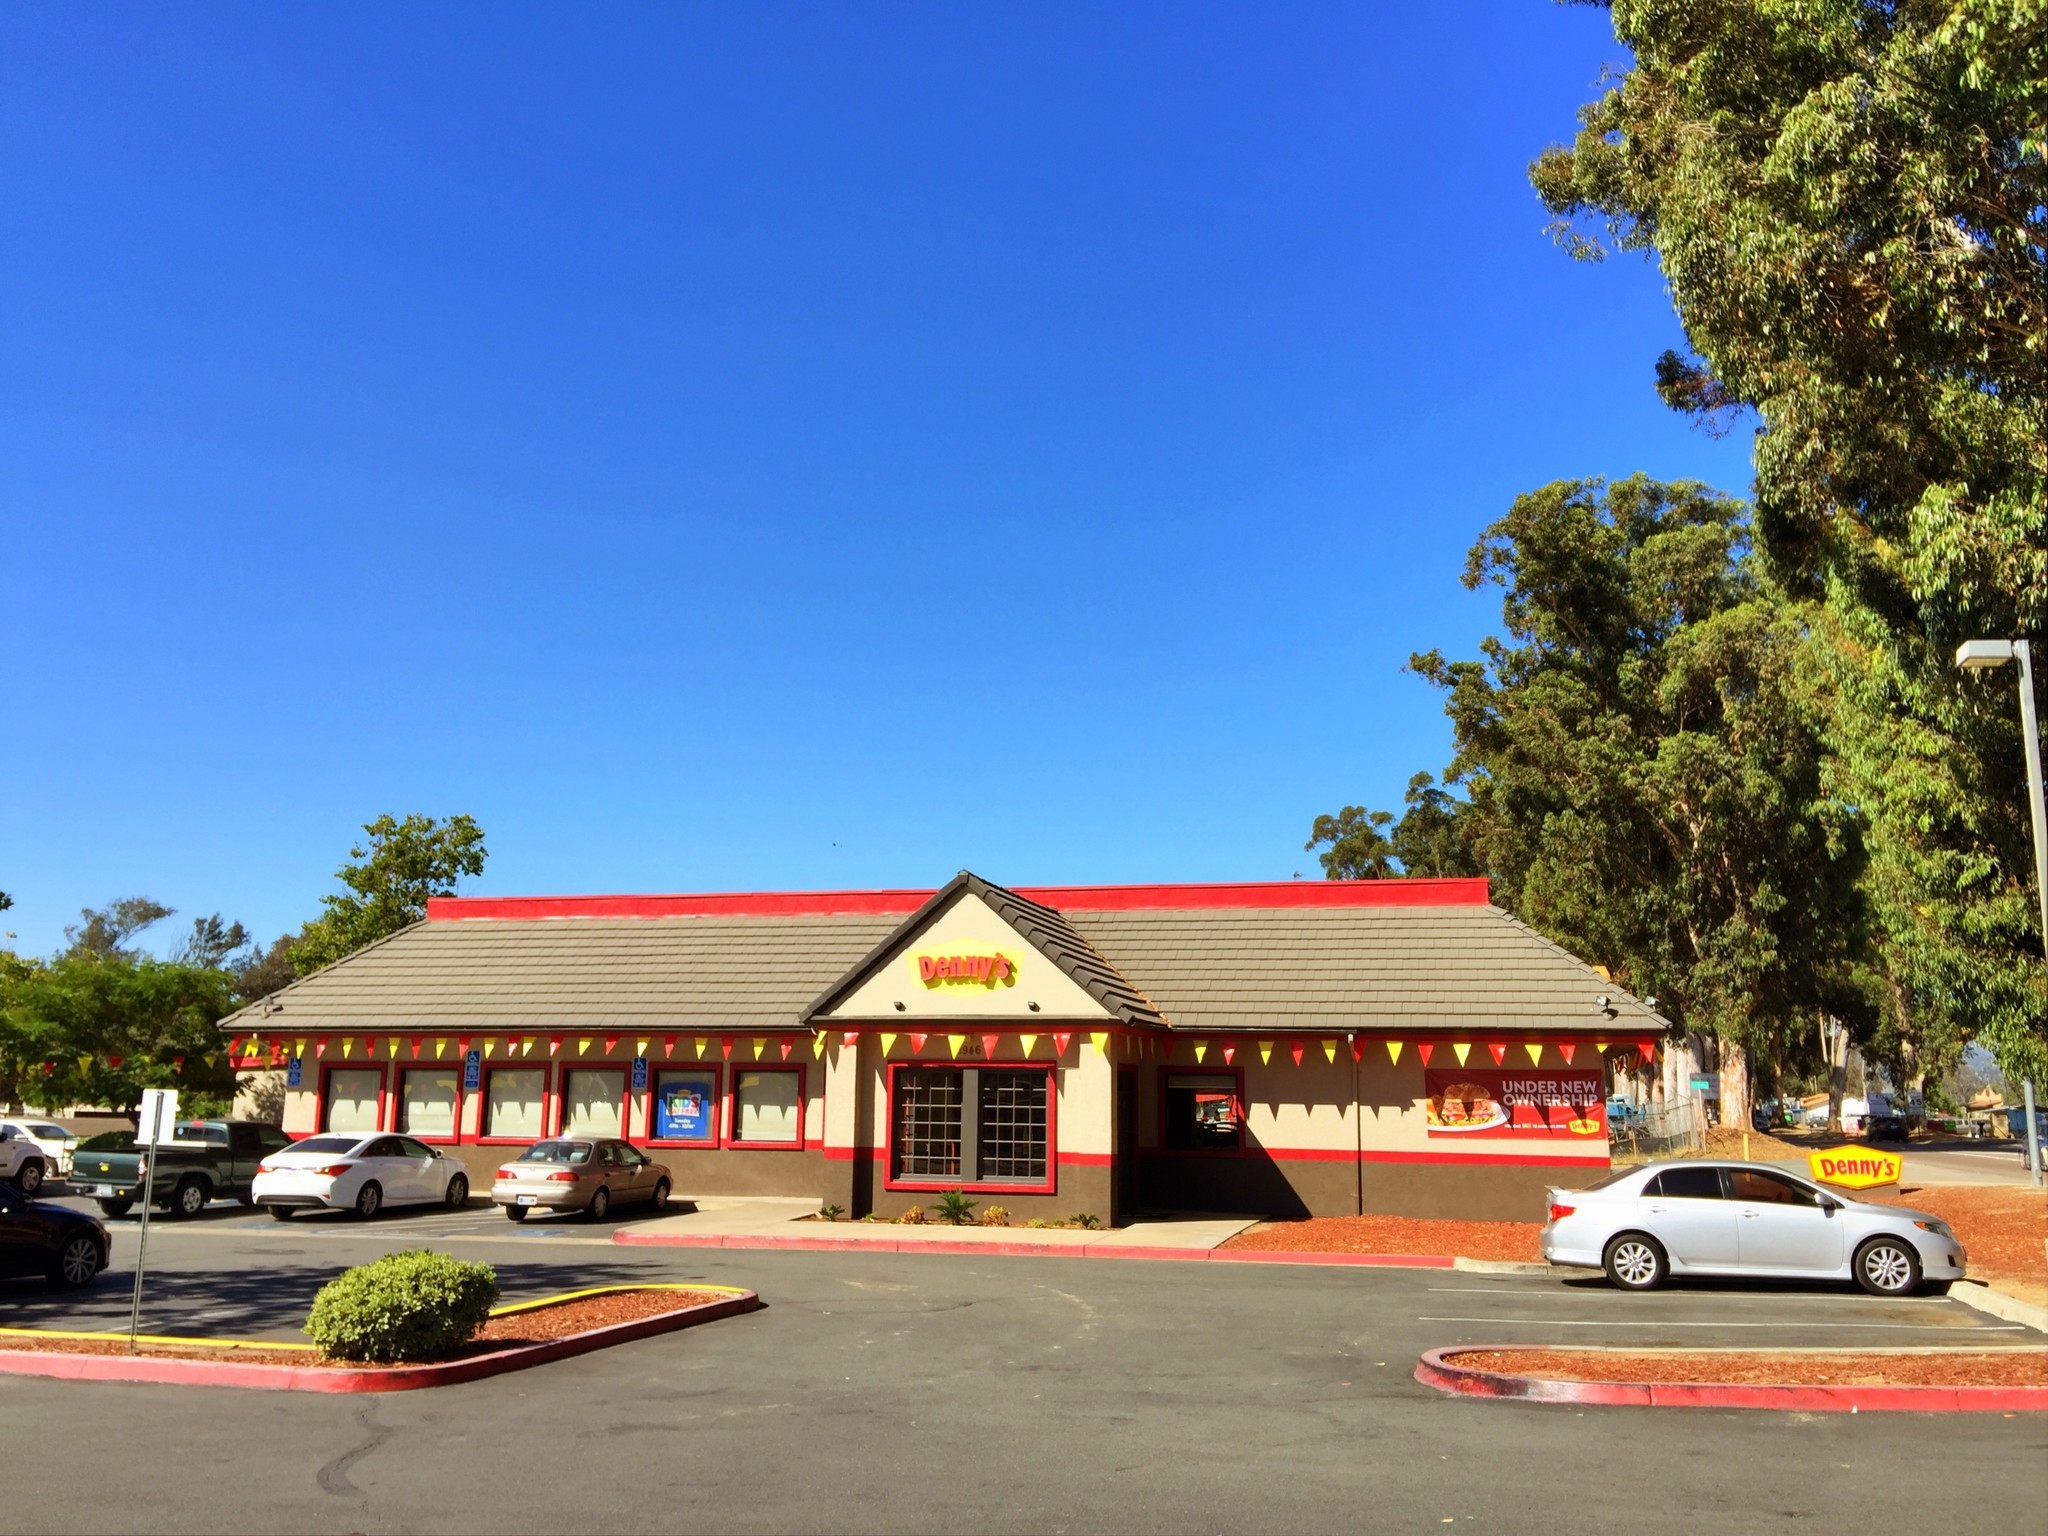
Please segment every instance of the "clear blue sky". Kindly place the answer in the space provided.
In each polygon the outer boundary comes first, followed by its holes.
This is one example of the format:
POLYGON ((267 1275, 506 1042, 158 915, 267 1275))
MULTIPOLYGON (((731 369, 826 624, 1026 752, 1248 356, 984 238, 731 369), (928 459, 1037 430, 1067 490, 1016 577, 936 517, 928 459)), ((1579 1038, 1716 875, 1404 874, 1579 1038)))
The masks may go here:
POLYGON ((482 893, 937 884, 962 865, 1014 883, 1275 878, 1319 872, 1301 846, 1313 815, 1348 801, 1395 807, 1409 775, 1448 756, 1439 698, 1401 668, 1416 648, 1468 654, 1499 606, 1458 586, 1465 549, 1514 494, 1560 476, 1641 471, 1747 485, 1746 438, 1707 439, 1658 405, 1650 365, 1680 334, 1656 273, 1633 258, 1577 267, 1552 245, 1523 172, 1619 54, 1600 11, 1519 0, 1470 5, 1172 4, 9 6, 0 20, 0 502, 7 573, 0 875, 21 949, 47 952, 81 906, 136 893, 275 933, 312 915, 359 824, 381 812, 474 813, 492 849, 482 893))

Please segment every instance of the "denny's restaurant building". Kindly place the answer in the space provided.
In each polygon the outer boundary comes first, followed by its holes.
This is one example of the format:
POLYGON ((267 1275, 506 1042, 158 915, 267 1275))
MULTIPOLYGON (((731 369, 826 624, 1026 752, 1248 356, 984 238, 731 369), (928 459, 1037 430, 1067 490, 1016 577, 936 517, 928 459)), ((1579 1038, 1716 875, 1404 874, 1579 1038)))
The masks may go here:
POLYGON ((888 1215, 960 1186, 1021 1219, 1087 1212, 1117 1222, 1144 1210, 1538 1218, 1545 1185, 1587 1183, 1607 1166, 1607 1070, 1641 1059, 1666 1023, 1601 975, 1490 904, 1483 879, 1004 889, 965 872, 938 890, 682 896, 436 899, 426 919, 224 1020, 249 1103, 282 1093, 286 1130, 400 1131, 461 1156, 481 1185, 509 1150, 550 1134, 622 1135, 658 1152, 684 1194, 791 1194, 888 1215))

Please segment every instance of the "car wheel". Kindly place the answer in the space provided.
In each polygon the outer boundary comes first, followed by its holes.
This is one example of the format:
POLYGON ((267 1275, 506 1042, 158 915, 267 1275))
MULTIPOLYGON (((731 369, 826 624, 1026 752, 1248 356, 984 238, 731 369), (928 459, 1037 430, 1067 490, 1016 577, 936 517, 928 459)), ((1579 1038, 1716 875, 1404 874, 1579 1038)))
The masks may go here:
POLYGON ((652 1211, 658 1214, 666 1210, 670 1198, 671 1188, 668 1179, 660 1179, 652 1192, 650 1203, 652 1211))
POLYGON ((52 1282, 71 1288, 82 1287, 90 1283, 106 1265, 97 1239, 88 1234, 81 1233, 65 1241, 48 1275, 52 1282))
POLYGON ((168 1210, 171 1216, 182 1219, 194 1217, 203 1211, 211 1196, 210 1188, 204 1180, 194 1178, 183 1181, 175 1188, 168 1210))
POLYGON ((295 1208, 281 1205, 271 1205, 265 1208, 273 1219, 280 1222, 291 1220, 295 1214, 295 1208))
POLYGON ((383 1203, 381 1188, 375 1181, 369 1181, 362 1186, 354 1202, 354 1211, 359 1218, 367 1220, 376 1216, 383 1203))
POLYGON ((515 1223, 523 1222, 528 1216, 529 1208, 516 1206, 508 1206, 503 1208, 507 1219, 515 1223))
POLYGON ((1880 1296, 1909 1295, 1920 1283, 1920 1266, 1916 1251, 1903 1238, 1879 1237, 1864 1244, 1856 1253, 1854 1271, 1857 1282, 1868 1293, 1880 1296))
POLYGON ((592 1195, 585 1213, 588 1219, 594 1222, 603 1220, 608 1213, 610 1201, 609 1191, 601 1186, 592 1195))
POLYGON ((254 1194, 246 1191, 236 1197, 239 1204, 248 1208, 253 1208, 255 1204, 254 1194))
POLYGON ((1631 1291, 1647 1291, 1661 1285, 1666 1278, 1668 1265, 1664 1252, 1654 1239, 1639 1233, 1624 1233, 1609 1241, 1603 1255, 1603 1267, 1610 1281, 1618 1288, 1631 1291))
POLYGON ((95 1202, 104 1215, 118 1219, 127 1216, 132 1208, 132 1202, 123 1200, 100 1200, 95 1202))
POLYGON ((42 1162, 37 1159, 28 1159, 18 1171, 15 1180, 18 1188, 26 1195, 32 1197, 36 1195, 43 1185, 45 1176, 42 1162))
POLYGON ((465 1206, 469 1196, 469 1185, 466 1175, 458 1173, 451 1178, 445 1193, 445 1204, 452 1209, 460 1209, 465 1206))

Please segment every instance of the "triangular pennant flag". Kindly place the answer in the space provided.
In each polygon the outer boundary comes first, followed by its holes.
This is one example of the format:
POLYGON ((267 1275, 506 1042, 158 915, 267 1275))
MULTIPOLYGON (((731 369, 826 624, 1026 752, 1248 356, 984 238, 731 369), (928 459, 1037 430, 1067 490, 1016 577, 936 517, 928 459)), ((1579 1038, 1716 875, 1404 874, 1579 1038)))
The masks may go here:
POLYGON ((389 1056, 395 1060, 399 1052, 401 1042, 398 1037, 393 1036, 388 1039, 389 1052, 389 1056))
POLYGON ((323 1058, 329 1042, 324 1038, 320 1038, 315 1041, 315 1051, 316 1059, 323 1058))
POLYGON ((1273 1042, 1269 1040, 1260 1040, 1258 1046, 1262 1065, 1270 1064, 1270 1059, 1273 1048, 1273 1042))
POLYGON ((1350 1038, 1352 1056, 1355 1063, 1362 1061, 1364 1043, 1361 1037, 1353 1034, 1350 1038))
POLYGON ((957 1059, 966 1039, 965 1035, 951 1034, 946 1037, 951 1057, 957 1059))
POLYGON ((470 1048, 471 1042, 471 1037, 457 1037, 457 1048, 458 1054, 466 1056, 470 1048))
POLYGON ((643 1038, 636 1040, 635 1053, 636 1058, 647 1056, 651 1040, 643 1038))
POLYGON ((779 1042, 781 1060, 787 1060, 795 1042, 788 1038, 782 1038, 779 1042))
POLYGON ((997 1034, 985 1034, 981 1037, 983 1047, 984 1059, 992 1060, 996 1057, 1001 1036, 997 1034))
POLYGON ((1528 1055, 1531 1066, 1540 1064, 1543 1048, 1540 1043, 1525 1043, 1525 1050, 1528 1055))
POLYGON ((1391 1064, 1398 1064, 1403 1046, 1403 1042, 1399 1040, 1389 1040, 1385 1042, 1391 1064))
POLYGON ((1576 1047, 1575 1042, 1559 1042, 1557 1048, 1568 1066, 1572 1064, 1576 1047))
POLYGON ((1602 1039, 1595 1039, 1596 1050, 1604 1053, 1608 1049, 1609 1041, 1602 1039))
POLYGON ((1303 1042, 1297 1039, 1289 1042, 1290 1055, 1295 1066, 1300 1066, 1303 1058, 1304 1046, 1303 1042))
POLYGON ((1426 1068, 1429 1064, 1434 1047, 1434 1042, 1420 1041, 1417 1045, 1418 1056, 1421 1064, 1426 1068))
POLYGON ((181 1074, 186 1058, 181 1055, 172 1057, 172 1063, 174 1071, 181 1074))
POLYGON ((1089 1039, 1098 1054, 1107 1055, 1110 1036, 1109 1031, 1097 1031, 1091 1033, 1089 1039))
POLYGON ((911 1052, 913 1055, 922 1053, 927 1036, 920 1033, 912 1033, 908 1037, 911 1052))
POLYGON ((709 1044, 708 1038, 701 1035, 694 1037, 695 1055, 697 1059, 703 1059, 709 1044))
POLYGON ((437 1060, 442 1058, 448 1045, 446 1037, 437 1037, 434 1042, 434 1053, 437 1060))
POLYGON ((1198 1065, 1203 1063, 1209 1044, 1206 1040, 1197 1040, 1194 1044, 1194 1050, 1196 1061, 1198 1065))
POLYGON ((812 1036, 812 1046, 814 1059, 821 1059, 827 1042, 824 1033, 817 1033, 812 1036))
POLYGON ((1334 1064, 1336 1059, 1337 1041, 1327 1039, 1322 1042, 1327 1063, 1334 1064))
POLYGON ((564 1042, 564 1037, 560 1035, 552 1035, 548 1043, 548 1050, 551 1058, 555 1056, 564 1042))
POLYGON ((1460 1066, 1465 1064, 1471 1048, 1469 1043, 1454 1043, 1452 1048, 1460 1066))
POLYGON ((1507 1047, 1505 1043, 1499 1042, 1488 1042, 1488 1049, 1497 1067, 1503 1063, 1507 1047))
POLYGON ((766 1039, 762 1037, 756 1037, 752 1039, 753 1058, 759 1060, 762 1056, 767 1044, 766 1039))
POLYGON ((664 1058, 672 1057, 676 1041, 676 1036, 672 1034, 664 1037, 664 1058))
POLYGON ((230 1039, 229 1053, 230 1057, 239 1056, 242 1041, 241 1037, 237 1036, 230 1039))
POLYGON ((536 1039, 532 1037, 524 1037, 521 1043, 521 1056, 530 1056, 537 1043, 536 1039))
POLYGON ((721 1051, 723 1059, 730 1061, 733 1044, 733 1037, 721 1037, 721 1051))
MULTIPOLYGON (((209 1069, 214 1066, 218 1058, 213 1055, 205 1055, 201 1059, 209 1069)), ((45 1068, 46 1076, 54 1069, 54 1062, 45 1062, 45 1068)))
POLYGON ((1034 1034, 1027 1034, 1019 1036, 1023 1056, 1028 1059, 1034 1050, 1038 1036, 1034 1034))
POLYGON ((92 1058, 89 1056, 79 1056, 77 1060, 79 1071, 83 1073, 87 1072, 90 1068, 92 1064, 92 1058))
POLYGON ((852 1048, 857 1047, 859 1036, 857 1031, 848 1030, 842 1033, 842 1046, 846 1048, 852 1048))
POLYGON ((577 1042, 577 1054, 579 1057, 586 1054, 592 1043, 588 1038, 579 1038, 577 1042))
POLYGON ((1053 1036, 1057 1056, 1063 1058, 1067 1052, 1072 1036, 1070 1032, 1055 1032, 1053 1036))
POLYGON ((620 1037, 617 1035, 607 1035, 604 1040, 604 1048, 606 1055, 610 1055, 614 1049, 620 1037))
POLYGON ((411 1058, 415 1060, 419 1058, 423 1043, 423 1037, 415 1036, 409 1038, 411 1058))
POLYGON ((342 1054, 345 1060, 351 1056, 354 1043, 353 1039, 349 1037, 343 1037, 341 1041, 342 1054))
POLYGON ((305 1055, 308 1043, 304 1038, 300 1038, 294 1041, 294 1055, 301 1058, 305 1055))
POLYGON ((880 1039, 882 1053, 885 1058, 892 1052, 897 1035, 893 1033, 882 1033, 880 1039))
POLYGON ((1647 1066, 1654 1062, 1655 1042, 1652 1038, 1640 1041, 1640 1050, 1643 1063, 1647 1066))
POLYGON ((1223 1058, 1226 1065, 1233 1064, 1236 1047, 1236 1043, 1232 1042, 1224 1045, 1222 1049, 1223 1058))

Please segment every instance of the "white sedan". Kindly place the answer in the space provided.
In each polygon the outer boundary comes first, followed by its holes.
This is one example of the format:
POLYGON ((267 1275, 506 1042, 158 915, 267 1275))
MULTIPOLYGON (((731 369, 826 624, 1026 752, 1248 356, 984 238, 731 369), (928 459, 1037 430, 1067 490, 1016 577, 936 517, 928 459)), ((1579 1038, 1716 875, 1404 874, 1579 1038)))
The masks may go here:
POLYGON ((1604 1269, 1612 1283, 1625 1290, 1649 1290, 1673 1276, 1741 1276, 1854 1281, 1872 1295, 1903 1295, 1922 1289, 1940 1294, 1965 1276, 1965 1253, 1949 1226, 1931 1213, 1851 1199, 1778 1166, 1701 1161, 1673 1161, 1625 1169, 1583 1190, 1551 1189, 1548 1221, 1539 1236, 1542 1256, 1554 1265, 1604 1269))
POLYGON ((279 1220, 288 1219, 299 1210, 325 1208, 353 1209, 359 1217, 370 1218, 386 1205, 433 1203, 460 1209, 467 1201, 470 1183, 461 1164, 414 1138, 391 1134, 326 1133, 299 1140, 284 1150, 267 1155, 258 1166, 252 1187, 252 1202, 279 1220))

